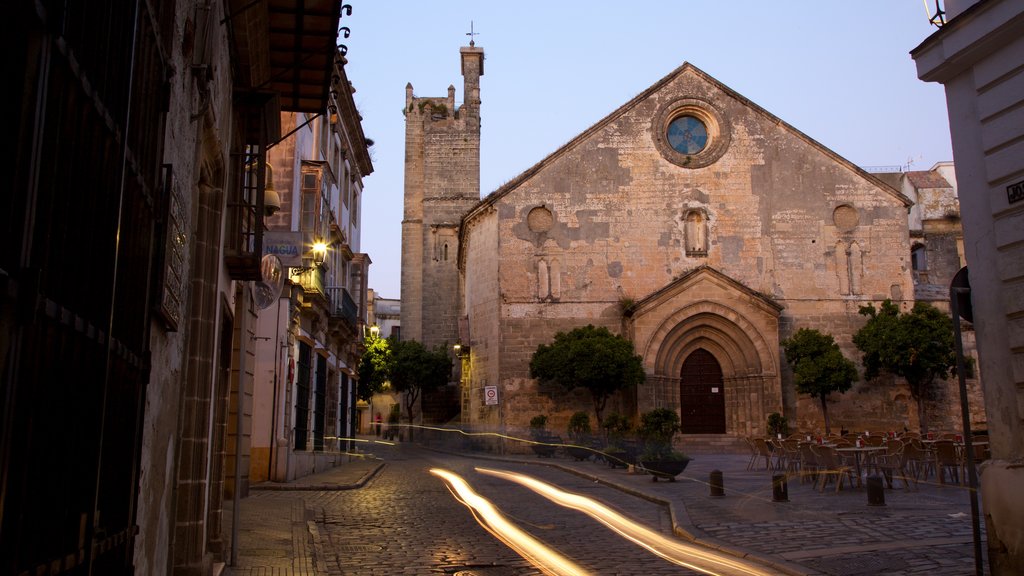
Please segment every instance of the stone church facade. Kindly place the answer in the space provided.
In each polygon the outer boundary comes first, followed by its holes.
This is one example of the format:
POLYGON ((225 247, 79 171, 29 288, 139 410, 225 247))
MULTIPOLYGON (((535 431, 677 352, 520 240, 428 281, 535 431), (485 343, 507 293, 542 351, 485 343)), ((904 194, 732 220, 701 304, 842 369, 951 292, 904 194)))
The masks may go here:
MULTIPOLYGON (((629 337, 643 360, 647 381, 611 400, 605 411, 634 416, 659 406, 679 411, 684 433, 735 436, 763 433, 769 413, 785 413, 794 429, 819 429, 823 426, 819 402, 795 392, 779 343, 801 327, 832 334, 850 359, 860 359, 851 338, 864 321, 858 307, 890 298, 908 311, 915 301, 907 214, 912 202, 895 187, 856 166, 687 62, 541 161, 481 200, 472 188, 478 181, 479 139, 479 76, 483 71, 482 48, 462 48, 467 103, 455 111, 452 87, 447 99, 407 96, 407 149, 402 298, 403 337, 461 344, 462 423, 480 428, 525 429, 532 415, 547 414, 551 429, 562 430, 573 411, 592 409, 587 393, 553 391, 529 377, 529 359, 538 345, 551 342, 554 333, 593 323, 629 337), (485 402, 485 387, 496 387, 498 404, 485 402)), ((883 430, 917 426, 914 403, 905 401, 906 387, 889 382, 859 382, 848 394, 831 396, 830 415, 835 428, 883 430)), ((952 421, 931 423, 934 428, 953 428, 952 421)))

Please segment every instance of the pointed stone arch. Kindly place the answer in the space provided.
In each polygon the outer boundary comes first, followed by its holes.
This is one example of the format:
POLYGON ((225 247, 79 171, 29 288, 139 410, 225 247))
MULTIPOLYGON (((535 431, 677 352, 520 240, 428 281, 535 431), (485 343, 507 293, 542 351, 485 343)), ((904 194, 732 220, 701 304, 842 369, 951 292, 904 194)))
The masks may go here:
POLYGON ((631 320, 635 345, 644 362, 647 380, 638 390, 637 404, 641 412, 660 407, 680 408, 681 371, 688 357, 700 348, 710 353, 721 367, 725 408, 725 434, 746 435, 762 431, 767 413, 781 410, 782 399, 779 369, 778 318, 782 307, 708 267, 702 267, 638 303, 631 320))

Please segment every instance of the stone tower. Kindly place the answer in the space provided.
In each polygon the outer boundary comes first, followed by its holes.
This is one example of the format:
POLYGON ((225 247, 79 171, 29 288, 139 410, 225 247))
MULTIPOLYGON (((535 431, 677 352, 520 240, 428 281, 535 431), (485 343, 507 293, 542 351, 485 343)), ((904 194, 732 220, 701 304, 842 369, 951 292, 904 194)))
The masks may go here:
POLYGON ((406 86, 406 137, 404 214, 402 226, 401 326, 403 340, 419 340, 430 349, 440 343, 454 344, 458 338, 459 280, 457 260, 458 250, 458 229, 462 216, 480 199, 480 109, 479 78, 483 75, 484 51, 470 42, 470 46, 460 48, 462 74, 464 78, 464 102, 456 111, 454 86, 449 86, 447 97, 415 97, 411 83, 406 86))

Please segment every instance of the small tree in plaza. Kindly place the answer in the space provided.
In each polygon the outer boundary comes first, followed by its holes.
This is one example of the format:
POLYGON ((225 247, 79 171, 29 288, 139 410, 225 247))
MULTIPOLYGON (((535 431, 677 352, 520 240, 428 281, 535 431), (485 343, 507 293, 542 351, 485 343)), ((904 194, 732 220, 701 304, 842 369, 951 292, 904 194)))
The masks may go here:
MULTIPOLYGON (((390 374, 390 382, 395 391, 403 394, 403 400, 409 424, 413 423, 413 407, 423 391, 430 392, 448 383, 451 374, 452 363, 447 353, 447 345, 440 345, 434 350, 428 350, 422 343, 412 340, 396 341, 392 343, 393 362, 390 374)), ((410 428, 410 438, 412 433, 410 428)))
POLYGON ((360 360, 358 371, 357 396, 359 400, 370 401, 373 395, 383 391, 385 383, 389 380, 394 361, 394 357, 392 353, 391 341, 377 336, 369 336, 364 341, 365 350, 360 360))
POLYGON ((793 371, 797 391, 820 400, 823 415, 826 434, 830 433, 830 425, 827 408, 827 397, 833 392, 845 393, 858 378, 855 364, 843 356, 833 337, 814 329, 801 328, 792 337, 782 341, 787 360, 793 371))
POLYGON ((579 387, 586 388, 592 396, 595 412, 599 427, 602 421, 602 412, 609 397, 619 390, 642 383, 645 377, 641 357, 635 353, 632 342, 622 336, 611 333, 607 328, 590 325, 565 332, 557 332, 551 344, 541 344, 533 354, 530 364, 530 377, 554 382, 569 390, 579 387))
POLYGON ((947 378, 956 365, 952 318, 928 303, 917 302, 909 313, 900 313, 897 305, 886 299, 878 310, 871 304, 860 308, 860 313, 868 317, 867 323, 854 335, 853 342, 863 354, 862 362, 865 369, 865 379, 873 378, 883 371, 906 379, 912 397, 916 400, 921 431, 927 433, 927 418, 925 400, 931 393, 935 381, 947 378))

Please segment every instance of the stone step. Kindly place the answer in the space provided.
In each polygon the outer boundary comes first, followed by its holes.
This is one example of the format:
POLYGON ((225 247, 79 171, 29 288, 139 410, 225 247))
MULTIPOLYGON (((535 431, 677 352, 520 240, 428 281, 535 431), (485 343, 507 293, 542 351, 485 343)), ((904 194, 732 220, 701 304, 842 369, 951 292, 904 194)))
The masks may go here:
POLYGON ((676 444, 686 454, 746 454, 748 450, 747 446, 741 437, 724 434, 687 434, 678 436, 676 444))

